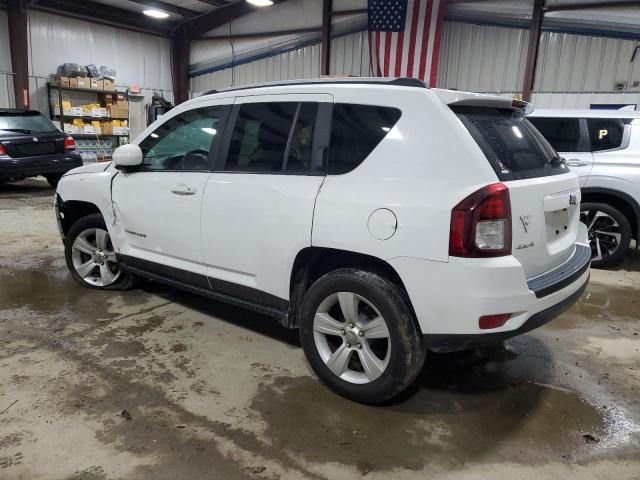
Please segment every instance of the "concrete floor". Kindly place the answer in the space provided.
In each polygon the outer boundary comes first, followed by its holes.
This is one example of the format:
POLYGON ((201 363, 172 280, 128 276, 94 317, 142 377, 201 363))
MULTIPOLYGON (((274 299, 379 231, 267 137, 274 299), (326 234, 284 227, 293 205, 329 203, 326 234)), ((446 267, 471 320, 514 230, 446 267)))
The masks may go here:
POLYGON ((491 353, 431 355, 418 385, 404 401, 391 406, 374 408, 352 403, 332 394, 311 375, 295 332, 284 329, 268 318, 149 283, 143 290, 120 293, 97 292, 77 286, 67 272, 52 213, 53 190, 37 179, 6 186, 0 197, 0 479, 162 479, 315 478, 348 479, 365 475, 369 478, 522 478, 640 479, 640 255, 631 256, 621 271, 593 271, 591 284, 579 304, 544 328, 513 340, 491 353))

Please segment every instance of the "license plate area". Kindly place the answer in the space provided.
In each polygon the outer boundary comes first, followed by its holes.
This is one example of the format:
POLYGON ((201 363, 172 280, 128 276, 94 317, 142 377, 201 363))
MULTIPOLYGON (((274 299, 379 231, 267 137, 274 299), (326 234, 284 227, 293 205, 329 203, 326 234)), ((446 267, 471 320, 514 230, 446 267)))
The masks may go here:
POLYGON ((545 212, 546 241, 548 250, 550 254, 554 254, 572 245, 576 237, 579 218, 579 210, 576 204, 572 206, 558 210, 545 212))

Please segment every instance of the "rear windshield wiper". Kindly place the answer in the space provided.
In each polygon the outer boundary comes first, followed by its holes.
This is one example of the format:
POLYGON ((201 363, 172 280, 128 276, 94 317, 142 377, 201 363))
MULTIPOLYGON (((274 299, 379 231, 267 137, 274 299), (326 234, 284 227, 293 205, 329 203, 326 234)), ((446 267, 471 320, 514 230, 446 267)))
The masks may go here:
POLYGON ((31 132, 33 131, 26 129, 8 128, 0 128, 0 130, 6 131, 20 133, 29 134, 33 133, 31 132))

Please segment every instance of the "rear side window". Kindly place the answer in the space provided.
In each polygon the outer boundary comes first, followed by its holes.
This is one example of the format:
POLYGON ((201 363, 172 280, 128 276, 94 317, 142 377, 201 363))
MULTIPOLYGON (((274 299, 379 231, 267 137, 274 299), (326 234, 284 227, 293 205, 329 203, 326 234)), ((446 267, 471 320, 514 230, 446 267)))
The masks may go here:
POLYGON ((351 171, 361 164, 399 120, 401 113, 397 108, 352 104, 334 104, 330 141, 328 174, 343 174, 351 171))
POLYGON ((576 118, 529 118, 530 121, 540 132, 556 151, 561 152, 578 152, 582 151, 580 144, 580 120, 576 118))
POLYGON ((568 169, 563 163, 556 161, 557 157, 553 149, 533 125, 520 113, 514 110, 489 107, 454 107, 452 109, 478 144, 501 181, 516 180, 568 173, 568 169))
POLYGON ((611 119, 589 118, 587 122, 591 147, 593 152, 618 148, 622 145, 624 130, 624 122, 619 119, 611 119))
POLYGON ((226 167, 228 171, 261 173, 278 172, 308 172, 311 162, 313 133, 317 110, 317 103, 281 102, 269 102, 267 103, 253 103, 241 105, 231 141, 226 167))

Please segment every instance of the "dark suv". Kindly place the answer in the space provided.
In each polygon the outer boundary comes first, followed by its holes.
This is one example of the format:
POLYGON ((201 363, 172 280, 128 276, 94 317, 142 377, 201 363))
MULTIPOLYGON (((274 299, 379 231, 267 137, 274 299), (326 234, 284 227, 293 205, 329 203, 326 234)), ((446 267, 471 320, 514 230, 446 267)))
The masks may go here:
POLYGON ((0 185, 6 181, 13 180, 18 180, 28 177, 43 175, 52 186, 56 186, 61 176, 68 171, 83 164, 81 156, 75 152, 75 143, 72 137, 62 132, 49 120, 37 111, 5 109, 0 109, 0 185))

